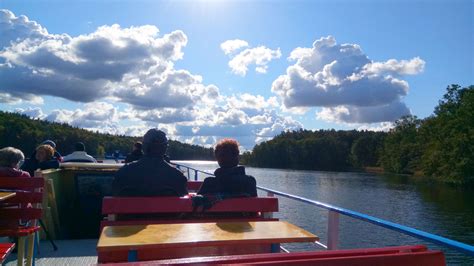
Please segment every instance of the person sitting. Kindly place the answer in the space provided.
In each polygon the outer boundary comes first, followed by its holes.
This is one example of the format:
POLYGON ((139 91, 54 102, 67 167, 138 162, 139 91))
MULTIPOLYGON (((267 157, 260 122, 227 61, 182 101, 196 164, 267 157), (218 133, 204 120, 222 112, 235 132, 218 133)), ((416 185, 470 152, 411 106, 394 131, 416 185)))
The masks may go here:
POLYGON ((142 146, 142 142, 138 141, 133 145, 133 151, 127 155, 126 160, 125 158, 125 163, 128 163, 139 160, 143 155, 142 146))
POLYGON ((144 156, 137 161, 125 165, 116 172, 112 187, 114 196, 182 196, 187 194, 187 178, 178 170, 163 159, 168 146, 168 141, 166 135, 163 131, 154 128, 147 131, 143 138, 143 146, 144 156))
POLYGON ((220 167, 214 171, 215 177, 206 177, 197 194, 204 195, 215 194, 219 194, 223 196, 233 197, 246 196, 257 197, 256 181, 254 177, 246 174, 244 166, 238 166, 239 160, 239 145, 237 141, 232 139, 223 139, 216 145, 214 153, 220 167))
POLYGON ((72 153, 68 155, 63 158, 63 162, 90 162, 95 163, 97 162, 95 158, 87 154, 85 150, 85 144, 81 142, 77 142, 75 145, 75 151, 72 153))
MULTIPOLYGON (((56 143, 54 141, 50 140, 46 140, 42 142, 41 145, 45 145, 44 144, 51 146, 54 150, 54 157, 58 162, 62 162, 63 161, 63 157, 62 156, 56 149, 56 143)), ((32 157, 34 157, 33 155, 32 157)))
POLYGON ((54 169, 59 168, 59 162, 54 156, 54 150, 52 146, 48 144, 44 144, 37 147, 34 153, 33 153, 35 157, 30 158, 26 160, 24 164, 22 165, 22 169, 28 172, 32 176, 34 176, 34 172, 38 169, 44 170, 47 169, 54 169))
POLYGON ((23 152, 18 149, 11 147, 6 147, 1 149, 0 150, 0 177, 31 177, 29 173, 25 171, 20 170, 19 167, 20 163, 25 159, 23 152))

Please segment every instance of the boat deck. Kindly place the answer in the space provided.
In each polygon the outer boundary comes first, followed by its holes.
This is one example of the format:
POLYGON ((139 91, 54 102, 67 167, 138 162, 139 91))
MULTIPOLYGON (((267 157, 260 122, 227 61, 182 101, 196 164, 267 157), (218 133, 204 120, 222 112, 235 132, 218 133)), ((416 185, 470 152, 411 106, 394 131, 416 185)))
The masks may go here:
MULTIPOLYGON (((56 245, 58 246, 58 250, 54 251, 51 245, 48 241, 40 241, 40 253, 36 255, 36 265, 40 266, 45 265, 89 265, 97 263, 97 255, 96 248, 98 239, 81 239, 77 240, 55 240, 56 245)), ((17 265, 16 256, 16 252, 7 258, 6 266, 13 266, 17 265)))

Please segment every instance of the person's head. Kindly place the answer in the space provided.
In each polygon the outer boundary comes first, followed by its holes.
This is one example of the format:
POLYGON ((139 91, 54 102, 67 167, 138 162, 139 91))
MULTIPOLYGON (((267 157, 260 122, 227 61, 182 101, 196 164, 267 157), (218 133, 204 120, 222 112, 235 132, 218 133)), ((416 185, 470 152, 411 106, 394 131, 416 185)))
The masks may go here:
POLYGON ((148 130, 144 136, 143 139, 143 145, 142 143, 144 154, 151 156, 158 156, 156 157, 162 156, 165 154, 168 146, 168 141, 165 133, 162 131, 155 128, 151 128, 153 129, 148 130))
POLYGON ((232 139, 224 139, 220 141, 219 141, 215 147, 214 152, 216 158, 220 167, 225 168, 229 168, 237 166, 239 162, 239 144, 236 140, 232 139))
POLYGON ((85 147, 84 143, 80 142, 77 142, 75 145, 75 151, 85 151, 85 147))
POLYGON ((133 148, 134 150, 141 151, 142 149, 142 142, 138 141, 134 144, 133 148))
POLYGON ((37 147, 36 150, 35 158, 40 162, 48 161, 51 160, 54 154, 54 148, 49 145, 45 144, 37 147))
POLYGON ((56 145, 54 141, 50 140, 46 140, 44 141, 39 145, 48 145, 52 147, 54 150, 56 147, 56 145))
POLYGON ((20 162, 24 160, 24 154, 18 149, 11 147, 6 147, 1 149, 0 150, 0 166, 4 167, 19 168, 19 166, 20 162))

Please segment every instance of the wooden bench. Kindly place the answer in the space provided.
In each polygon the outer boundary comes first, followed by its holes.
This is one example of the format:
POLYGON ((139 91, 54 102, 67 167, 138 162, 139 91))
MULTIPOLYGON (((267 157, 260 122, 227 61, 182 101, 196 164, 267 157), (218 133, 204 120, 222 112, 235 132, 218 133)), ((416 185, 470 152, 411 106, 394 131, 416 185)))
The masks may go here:
POLYGON ((200 210, 194 211, 191 197, 187 196, 183 197, 104 197, 102 205, 102 214, 107 216, 106 220, 101 222, 101 230, 104 226, 113 225, 131 225, 161 223, 179 223, 202 222, 212 222, 221 220, 232 221, 249 221, 278 220, 273 217, 273 212, 278 212, 278 199, 274 197, 240 198, 225 199, 217 202, 209 209, 202 212, 200 210), (156 217, 149 218, 123 217, 123 215, 160 215, 156 217), (243 213, 250 214, 246 216, 242 216, 243 213))
POLYGON ((187 184, 187 190, 191 192, 197 192, 200 188, 203 182, 204 181, 188 181, 187 184))
POLYGON ((13 250, 15 246, 15 244, 13 243, 0 243, 0 264, 4 263, 5 260, 8 256, 13 250))
POLYGON ((0 236, 18 237, 18 265, 23 265, 25 254, 25 249, 26 241, 28 244, 26 258, 26 265, 33 265, 34 243, 34 236, 40 229, 36 221, 42 217, 42 207, 44 179, 40 177, 22 178, 24 177, 0 177, 0 189, 15 191, 15 196, 4 200, 0 204, 0 220, 2 223, 0 227, 0 236), (20 225, 18 220, 21 220, 24 224, 20 225))
POLYGON ((348 265, 355 266, 370 265, 375 266, 416 265, 445 266, 445 257, 441 251, 428 251, 425 246, 419 245, 417 246, 404 246, 376 248, 328 251, 318 251, 289 253, 269 254, 262 254, 226 256, 201 257, 177 259, 146 261, 127 263, 115 263, 111 265, 134 265, 138 266, 153 265, 159 265, 163 264, 168 265, 172 264, 187 265, 210 265, 223 264, 230 265, 235 264, 270 265, 308 265, 339 266, 348 265))

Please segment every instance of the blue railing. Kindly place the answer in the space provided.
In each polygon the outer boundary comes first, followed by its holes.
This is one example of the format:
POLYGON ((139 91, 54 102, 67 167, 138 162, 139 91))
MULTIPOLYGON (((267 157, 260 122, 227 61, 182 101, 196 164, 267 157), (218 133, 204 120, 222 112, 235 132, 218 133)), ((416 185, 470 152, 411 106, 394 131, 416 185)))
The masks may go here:
MULTIPOLYGON (((347 216, 379 226, 421 239, 457 250, 474 257, 474 246, 426 232, 378 218, 325 203, 290 194, 275 190, 259 186, 256 188, 267 192, 270 197, 276 195, 302 202, 325 209, 329 211, 328 228, 328 243, 326 248, 331 249, 337 249, 339 232, 338 228, 339 222, 339 214, 347 216)), ((178 169, 185 168, 188 174, 188 179, 190 179, 190 171, 194 171, 194 180, 198 180, 198 172, 212 177, 214 174, 183 165, 175 164, 178 169)))

